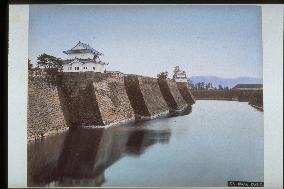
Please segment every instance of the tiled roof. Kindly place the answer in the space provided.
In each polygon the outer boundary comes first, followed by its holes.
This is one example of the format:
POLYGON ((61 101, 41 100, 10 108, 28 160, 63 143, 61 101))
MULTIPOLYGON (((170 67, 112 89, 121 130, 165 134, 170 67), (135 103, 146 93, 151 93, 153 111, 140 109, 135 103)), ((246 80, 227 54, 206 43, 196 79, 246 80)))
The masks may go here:
POLYGON ((94 49, 88 44, 83 43, 79 41, 72 49, 65 51, 62 52, 66 54, 79 53, 87 53, 89 52, 97 55, 98 56, 104 55, 102 53, 97 51, 94 49), (79 49, 74 49, 78 46, 80 46, 83 48, 79 49))
POLYGON ((90 44, 86 44, 79 41, 77 45, 70 50, 72 50, 78 45, 80 45, 84 47, 85 49, 94 50, 93 48, 88 45, 90 44))

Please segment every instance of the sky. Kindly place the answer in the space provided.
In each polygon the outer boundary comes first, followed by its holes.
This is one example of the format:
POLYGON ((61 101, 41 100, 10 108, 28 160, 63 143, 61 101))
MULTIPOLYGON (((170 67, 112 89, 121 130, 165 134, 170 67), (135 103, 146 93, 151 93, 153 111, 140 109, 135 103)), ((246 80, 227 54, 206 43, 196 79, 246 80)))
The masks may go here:
POLYGON ((171 77, 173 71, 173 67, 177 65, 187 72, 187 76, 215 76, 227 78, 246 77, 253 77, 262 78, 262 56, 261 7, 250 5, 237 6, 233 5, 216 6, 190 5, 30 5, 29 34, 29 57, 34 65, 37 58, 43 52, 63 59, 67 58, 62 51, 71 49, 80 41, 88 44, 104 54, 102 60, 109 63, 106 69, 112 71, 120 71, 124 73, 154 76, 163 71, 168 71, 171 77))

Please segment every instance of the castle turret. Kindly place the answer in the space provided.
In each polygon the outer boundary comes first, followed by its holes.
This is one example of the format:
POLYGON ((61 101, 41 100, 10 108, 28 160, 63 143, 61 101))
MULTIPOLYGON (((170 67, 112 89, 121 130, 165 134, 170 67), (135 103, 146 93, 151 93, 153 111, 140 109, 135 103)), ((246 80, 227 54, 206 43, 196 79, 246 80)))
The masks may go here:
POLYGON ((105 65, 109 64, 108 63, 102 62, 99 57, 103 55, 102 53, 97 51, 87 44, 83 43, 79 41, 74 47, 69 50, 62 52, 68 56, 68 59, 64 60, 63 67, 63 72, 84 72, 88 71, 99 72, 103 73, 105 70, 105 65))
POLYGON ((173 79, 177 82, 186 82, 187 84, 187 79, 186 72, 182 70, 181 70, 179 66, 175 66, 174 70, 173 79))

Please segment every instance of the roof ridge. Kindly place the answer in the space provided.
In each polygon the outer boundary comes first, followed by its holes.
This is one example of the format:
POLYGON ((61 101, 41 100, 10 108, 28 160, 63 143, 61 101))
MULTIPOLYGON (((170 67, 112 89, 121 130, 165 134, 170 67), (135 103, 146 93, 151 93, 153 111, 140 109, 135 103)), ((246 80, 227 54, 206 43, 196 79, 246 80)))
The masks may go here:
POLYGON ((74 51, 87 50, 91 51, 91 53, 93 53, 97 55, 98 56, 100 56, 104 54, 100 52, 95 49, 88 44, 86 43, 82 43, 84 42, 79 41, 74 47, 69 50, 64 51, 62 52, 66 54, 66 53, 74 51), (84 48, 77 49, 73 49, 75 48, 79 45, 83 47, 84 48))
POLYGON ((88 44, 84 43, 80 41, 72 48, 70 49, 72 50, 80 44, 81 45, 86 49, 95 50, 88 44))

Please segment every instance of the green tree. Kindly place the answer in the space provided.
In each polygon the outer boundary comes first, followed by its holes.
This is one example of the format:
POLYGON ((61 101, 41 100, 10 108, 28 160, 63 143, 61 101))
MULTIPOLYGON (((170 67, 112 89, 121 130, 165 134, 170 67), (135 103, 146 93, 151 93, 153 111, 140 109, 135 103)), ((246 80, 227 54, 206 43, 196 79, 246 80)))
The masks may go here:
POLYGON ((62 71, 63 65, 63 61, 59 58, 49 55, 44 53, 37 57, 37 63, 38 67, 43 67, 45 69, 50 69, 60 71, 62 71))
POLYGON ((196 89, 198 90, 202 90, 202 84, 203 83, 199 82, 197 83, 196 84, 196 89))
POLYGON ((204 90, 205 88, 205 82, 201 82, 201 89, 204 90))
POLYGON ((210 83, 211 82, 207 83, 205 87, 207 91, 210 87, 210 83))
POLYGON ((166 79, 168 76, 168 72, 162 72, 158 74, 157 77, 159 79, 166 79))

